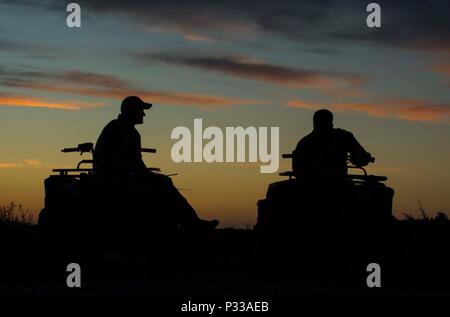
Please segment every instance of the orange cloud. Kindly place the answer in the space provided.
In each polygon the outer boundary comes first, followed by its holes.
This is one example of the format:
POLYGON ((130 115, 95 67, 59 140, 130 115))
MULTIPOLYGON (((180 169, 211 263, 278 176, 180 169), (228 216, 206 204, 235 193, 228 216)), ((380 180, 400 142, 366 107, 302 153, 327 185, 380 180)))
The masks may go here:
POLYGON ((0 162, 0 169, 14 168, 21 167, 20 164, 16 163, 10 163, 0 162))
POLYGON ((29 159, 25 159, 18 162, 0 162, 0 169, 18 168, 33 167, 38 167, 42 164, 41 163, 39 160, 29 159))
POLYGON ((34 166, 36 167, 40 165, 41 164, 39 160, 31 159, 25 159, 21 161, 28 166, 34 166))
MULTIPOLYGON (((112 75, 79 71, 75 70, 59 72, 47 72, 45 71, 32 73, 28 72, 18 71, 14 69, 7 69, 13 76, 1 82, 3 86, 49 92, 115 99, 121 100, 128 95, 137 95, 150 100, 155 103, 162 103, 176 105, 201 106, 209 108, 241 105, 260 104, 265 102, 257 100, 184 92, 160 91, 142 89, 133 85, 126 80, 117 76, 112 75)), ((57 108, 71 110, 75 110, 102 105, 98 103, 91 104, 76 102, 56 102, 20 96, 12 97, 6 94, 0 93, 0 105, 57 108)))
POLYGON ((198 34, 194 33, 188 33, 183 35, 183 38, 189 41, 200 42, 217 42, 213 38, 198 34))
POLYGON ((435 72, 443 73, 450 76, 450 65, 439 65, 431 67, 431 70, 435 72))
POLYGON ((149 93, 142 93, 143 97, 149 100, 153 100, 160 103, 166 103, 180 105, 196 105, 222 107, 239 105, 246 104, 248 105, 253 104, 262 104, 266 102, 248 99, 232 98, 211 95, 188 93, 161 93, 151 92, 149 93))
POLYGON ((28 107, 49 108, 53 109, 74 110, 78 110, 84 108, 92 107, 94 104, 90 104, 78 102, 62 102, 50 101, 42 99, 31 97, 22 96, 4 95, 0 95, 0 106, 7 106, 12 107, 16 106, 23 107, 28 107))
POLYGON ((289 107, 300 108, 315 110, 320 109, 321 107, 315 104, 303 101, 297 100, 291 100, 293 101, 289 101, 287 104, 289 107))
POLYGON ((328 108, 334 111, 340 112, 349 111, 355 111, 367 113, 369 115, 379 117, 394 117, 406 120, 415 121, 450 123, 450 104, 439 104, 421 100, 405 99, 400 99, 398 100, 391 100, 385 101, 381 104, 377 103, 343 103, 331 104, 326 106, 316 105, 315 104, 297 100, 290 101, 286 104, 291 107, 310 109, 314 110, 322 108, 328 108))
POLYGON ((42 90, 50 92, 66 93, 97 97, 117 99, 121 100, 124 96, 131 95, 137 95, 144 99, 150 100, 154 103, 163 103, 177 105, 199 106, 214 107, 222 107, 240 105, 261 104, 265 102, 251 99, 232 98, 212 95, 191 93, 179 93, 133 89, 124 89, 88 87, 82 87, 40 83, 32 83, 22 83, 17 85, 23 88, 42 90))

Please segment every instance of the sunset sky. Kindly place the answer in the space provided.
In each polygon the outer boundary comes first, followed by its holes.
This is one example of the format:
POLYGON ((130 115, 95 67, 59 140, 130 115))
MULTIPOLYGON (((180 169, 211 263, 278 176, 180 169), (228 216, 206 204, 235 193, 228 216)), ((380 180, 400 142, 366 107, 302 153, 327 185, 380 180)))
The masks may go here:
MULTIPOLYGON (((365 148, 376 157, 376 163, 368 167, 368 173, 388 176, 387 185, 395 189, 394 214, 399 217, 404 213, 419 215, 420 200, 429 216, 439 211, 450 213, 450 42, 450 4, 446 1, 378 1, 382 11, 382 28, 366 27, 366 6, 371 1, 287 1, 235 0, 155 1, 80 1, 82 28, 66 27, 66 3, 62 1, 0 1, 0 205, 15 200, 36 216, 44 204, 43 182, 53 168, 72 167, 82 158, 77 154, 64 154, 59 150, 85 142, 95 142, 103 126, 118 115, 121 100, 128 95, 137 95, 155 106, 147 112, 144 124, 138 127, 144 146, 158 148, 157 154, 144 154, 147 165, 159 167, 166 173, 178 173, 172 180, 204 218, 219 218, 223 226, 247 226, 256 222, 256 202, 265 196, 268 183, 284 179, 276 174, 259 174, 259 163, 173 163, 169 152, 175 141, 170 138, 172 129, 178 126, 193 128, 193 118, 202 118, 204 126, 280 127, 280 153, 291 152, 300 138, 311 132, 314 109, 327 108, 335 113, 335 126, 351 131, 365 148)), ((290 161, 281 160, 279 172, 290 169, 290 161)))

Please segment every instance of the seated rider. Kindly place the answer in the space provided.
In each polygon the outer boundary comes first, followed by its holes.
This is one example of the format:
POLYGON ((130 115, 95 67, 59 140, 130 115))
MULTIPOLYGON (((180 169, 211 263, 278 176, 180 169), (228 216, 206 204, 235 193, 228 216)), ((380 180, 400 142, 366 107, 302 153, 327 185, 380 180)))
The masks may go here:
POLYGON ((349 153, 351 163, 357 166, 365 166, 371 161, 371 155, 362 147, 351 133, 345 130, 333 128, 333 114, 328 110, 322 109, 315 112, 313 118, 313 131, 299 141, 295 150, 293 151, 292 164, 294 175, 299 179, 324 179, 338 179, 345 178, 347 174, 347 160, 349 153))
POLYGON ((166 215, 184 229, 212 229, 220 223, 216 220, 209 221, 200 219, 192 207, 176 188, 173 184, 171 178, 164 175, 151 172, 145 168, 146 166, 142 159, 141 148, 141 140, 139 132, 135 128, 135 124, 143 124, 144 110, 152 108, 152 104, 143 102, 139 97, 133 96, 129 96, 122 101, 121 108, 121 113, 118 117, 107 124, 102 131, 96 143, 95 150, 93 154, 94 164, 94 170, 96 174, 105 175, 119 175, 127 177, 139 177, 149 184, 150 190, 155 194, 154 197, 163 197, 167 200, 163 203, 169 207, 164 210, 173 214, 166 215))

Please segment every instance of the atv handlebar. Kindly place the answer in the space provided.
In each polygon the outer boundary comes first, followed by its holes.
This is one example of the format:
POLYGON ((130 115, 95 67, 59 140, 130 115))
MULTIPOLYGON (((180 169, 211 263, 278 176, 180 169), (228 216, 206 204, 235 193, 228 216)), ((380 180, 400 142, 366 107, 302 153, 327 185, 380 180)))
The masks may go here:
MULTIPOLYGON (((89 142, 87 143, 78 144, 78 146, 74 148, 64 148, 60 151, 65 153, 74 152, 80 152, 80 154, 82 154, 88 152, 93 152, 94 150, 94 144, 89 142)), ((156 149, 152 148, 141 148, 141 152, 150 153, 156 153, 156 149)))
POLYGON ((80 152, 80 154, 82 154, 86 152, 92 152, 93 150, 93 143, 88 142, 90 143, 86 143, 78 144, 79 145, 75 148, 63 148, 61 151, 65 153, 72 152, 80 152))
POLYGON ((150 148, 141 148, 141 152, 150 153, 156 153, 156 149, 150 148))
MULTIPOLYGON (((69 148, 64 148, 60 151, 64 153, 75 152, 80 152, 80 155, 87 152, 94 154, 95 150, 94 148, 94 144, 90 142, 86 143, 80 143, 77 147, 69 148)), ((81 160, 77 165, 76 169, 53 169, 54 172, 58 172, 61 175, 69 175, 68 172, 91 172, 94 170, 91 168, 81 168, 81 164, 94 164, 94 160, 89 159, 87 160, 81 160)), ((158 151, 153 148, 141 148, 141 152, 148 153, 155 153, 158 151)), ((159 172, 161 170, 158 168, 144 168, 143 170, 151 171, 155 172, 159 172)), ((176 175, 175 173, 171 175, 176 175)))
POLYGON ((77 152, 78 150, 78 148, 64 148, 60 151, 63 152, 67 152, 65 153, 70 152, 77 152))
MULTIPOLYGON (((364 167, 356 165, 348 165, 347 168, 359 169, 363 171, 364 175, 347 175, 352 179, 356 180, 375 181, 373 182, 384 181, 388 178, 384 176, 380 176, 368 175, 367 172, 364 167)), ((289 171, 285 172, 279 173, 280 176, 288 176, 290 180, 295 175, 293 171, 289 171)), ((294 158, 292 153, 287 153, 289 154, 283 154, 280 156, 284 159, 290 159, 294 158)), ((370 155, 369 162, 374 163, 375 161, 375 157, 371 156, 370 155)), ((352 163, 350 155, 348 155, 347 159, 347 163, 352 163)))

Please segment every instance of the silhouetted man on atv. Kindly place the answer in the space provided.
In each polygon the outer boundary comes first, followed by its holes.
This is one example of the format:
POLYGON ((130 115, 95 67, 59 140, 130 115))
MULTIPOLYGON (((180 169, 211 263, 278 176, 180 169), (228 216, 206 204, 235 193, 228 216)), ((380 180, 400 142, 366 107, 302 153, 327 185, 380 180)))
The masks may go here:
MULTIPOLYGON (((171 213, 166 216, 182 228, 188 230, 205 230, 212 229, 220 223, 216 220, 209 221, 200 219, 193 208, 174 186, 170 177, 161 174, 155 173, 147 169, 142 157, 141 150, 141 140, 139 132, 135 128, 135 124, 142 124, 145 115, 144 111, 151 108, 152 104, 143 102, 139 97, 133 96, 129 96, 122 101, 121 108, 121 112, 117 118, 108 123, 102 131, 97 141, 93 155, 94 163, 94 170, 96 174, 120 177, 125 180, 132 178, 143 182, 149 186, 149 196, 153 197, 160 200, 157 204, 159 208, 163 207, 165 210, 152 210, 151 213, 171 213)), ((153 204, 150 200, 148 203, 153 204)))
POLYGON ((311 179, 345 179, 347 172, 347 164, 348 156, 350 153, 350 161, 353 165, 360 166, 366 166, 371 160, 371 155, 362 147, 351 133, 345 130, 333 128, 333 114, 328 110, 322 109, 315 112, 313 116, 313 131, 309 134, 300 140, 292 154, 292 165, 294 174, 298 180, 311 179))

